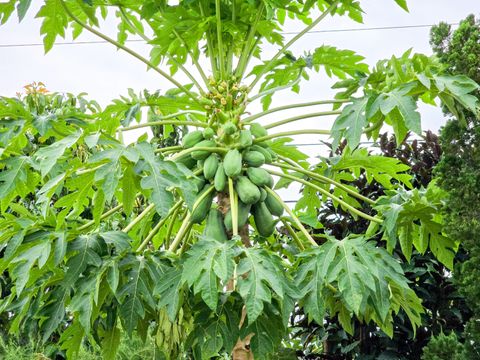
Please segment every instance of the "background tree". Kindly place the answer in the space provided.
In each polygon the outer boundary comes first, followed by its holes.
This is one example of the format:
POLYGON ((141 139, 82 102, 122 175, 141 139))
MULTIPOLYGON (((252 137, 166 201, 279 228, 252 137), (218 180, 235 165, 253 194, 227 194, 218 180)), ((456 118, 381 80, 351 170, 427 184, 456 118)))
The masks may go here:
MULTIPOLYGON (((478 281, 480 274, 480 232, 479 211, 480 199, 478 190, 480 185, 480 125, 478 114, 465 111, 460 118, 451 118, 441 132, 441 142, 444 154, 440 163, 436 169, 438 183, 448 194, 444 210, 445 216, 445 229, 450 237, 460 240, 465 258, 460 258, 455 268, 454 279, 459 291, 465 298, 473 314, 467 324, 463 335, 464 351, 460 356, 471 359, 480 359, 480 304, 478 300, 480 295, 480 288, 478 281)), ((435 53, 451 74, 464 74, 480 82, 480 23, 472 14, 460 23, 459 27, 454 31, 445 23, 440 24, 432 29, 431 36, 431 43, 435 53)), ((452 340, 442 342, 448 345, 452 340)), ((426 355, 425 359, 430 359, 430 355, 426 355)), ((474 94, 479 97, 478 91, 474 94)))
MULTIPOLYGON (((310 321, 323 324, 325 317, 336 318, 347 333, 354 334, 354 321, 376 324, 388 337, 394 336, 394 315, 402 313, 413 332, 420 324, 424 307, 409 283, 397 257, 391 255, 398 243, 407 262, 414 249, 424 255, 428 250, 449 269, 459 242, 444 236, 438 211, 443 193, 433 185, 425 190, 413 189, 407 166, 394 159, 371 155, 358 146, 363 135, 376 140, 383 125, 391 126, 400 144, 409 131, 422 134, 417 104, 441 99, 454 111, 465 108, 476 113, 478 104, 471 94, 480 87, 466 76, 445 76, 438 61, 420 54, 405 53, 369 68, 355 52, 324 45, 302 55, 290 53, 290 46, 328 16, 348 16, 357 22, 362 20, 361 2, 348 0, 291 1, 281 0, 243 1, 206 0, 174 2, 151 0, 143 2, 117 1, 45 0, 38 14, 46 51, 70 28, 75 37, 87 30, 126 52, 169 81, 175 87, 164 92, 131 92, 105 108, 39 116, 17 99, 0 98, 1 131, 0 136, 0 240, 4 248, 0 269, 11 278, 10 290, 0 303, 0 311, 10 315, 10 333, 37 333, 43 342, 56 340, 69 358, 75 358, 84 339, 101 347, 105 359, 115 358, 122 332, 145 339, 152 336, 163 358, 215 358, 232 355, 233 359, 274 358, 290 340, 287 327, 292 310, 300 307, 310 321), (317 209, 330 199, 338 211, 347 211, 370 222, 366 232, 338 239, 331 235, 317 236, 303 225, 301 219, 317 219, 317 209), (321 70, 338 80, 336 98, 269 108, 275 92, 288 89, 298 92, 300 84, 321 70), (313 168, 304 153, 289 145, 292 136, 303 134, 331 135, 334 149, 345 140, 348 145, 334 164, 320 158, 313 168), (304 118, 338 115, 331 130, 315 128, 279 132, 277 128, 304 118), (286 206, 275 190, 295 181, 308 188, 295 211, 286 206), (386 194, 375 201, 348 184, 362 176, 381 183, 386 194), (143 37, 152 48, 147 58, 124 45, 131 34, 143 37), (116 41, 98 30, 108 13, 116 15, 119 32, 116 41), (127 146, 123 141, 123 132, 156 126, 153 139, 146 134, 127 146), (289 118, 282 117, 282 110, 326 106, 330 109, 289 118), (304 28, 287 42, 280 33, 287 18, 304 28), (273 57, 265 60, 263 52, 267 43, 279 48, 273 57), (27 147, 29 137, 38 138, 40 145, 32 154, 27 147), (264 111, 250 114, 252 102, 261 100, 264 111), (276 112, 280 120, 265 125, 264 116, 276 112), (175 73, 184 72, 189 83, 179 83, 175 73), (387 249, 378 247, 374 238, 381 234, 387 249), (285 238, 276 225, 282 223, 290 236, 285 238), (189 129, 177 146, 181 126, 189 129), (369 204, 376 213, 367 214, 361 203, 369 204), (148 121, 142 121, 143 109, 148 107, 148 121), (24 205, 26 198, 34 204, 33 209, 24 205)), ((32 2, 12 0, 0 4, 0 23, 16 13, 21 21, 32 2)), ((405 0, 394 0, 405 9, 405 0)))

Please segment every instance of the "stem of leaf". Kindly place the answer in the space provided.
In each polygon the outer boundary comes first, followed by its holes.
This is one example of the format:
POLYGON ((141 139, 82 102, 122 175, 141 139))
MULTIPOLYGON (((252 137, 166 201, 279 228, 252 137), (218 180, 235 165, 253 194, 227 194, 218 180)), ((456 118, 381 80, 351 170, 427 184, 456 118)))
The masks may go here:
POLYGON ((181 206, 183 204, 183 200, 180 200, 171 208, 166 216, 158 222, 156 226, 153 228, 144 240, 139 246, 136 251, 137 253, 142 251, 148 244, 153 238, 160 229, 170 217, 170 215, 174 214, 181 206))
POLYGON ((104 34, 91 27, 83 22, 72 13, 63 0, 60 1, 67 14, 79 25, 95 35, 112 44, 118 48, 123 50, 129 54, 136 58, 158 73, 173 84, 179 89, 190 97, 194 101, 200 105, 196 95, 191 92, 171 76, 162 70, 155 66, 155 65, 145 58, 131 49, 125 46, 104 34))
MULTIPOLYGON (((185 234, 187 228, 190 223, 191 213, 188 213, 176 237, 173 242, 170 246, 168 250, 172 252, 174 252, 177 248, 182 239, 182 238, 185 234)), ((215 189, 213 185, 212 185, 205 191, 204 191, 202 195, 198 197, 193 205, 192 209, 192 213, 196 209, 203 200, 215 189)))
POLYGON ((271 134, 261 137, 255 139, 254 142, 255 143, 261 142, 275 138, 289 136, 293 135, 310 134, 330 135, 330 131, 328 130, 308 129, 304 129, 306 130, 295 130, 271 134))
POLYGON ((184 156, 187 155, 192 152, 197 151, 204 151, 220 153, 224 153, 228 152, 228 149, 224 148, 210 147, 191 147, 193 148, 186 149, 178 153, 170 159, 168 160, 173 161, 175 161, 184 156))
POLYGON ((188 213, 183 222, 174 240, 168 249, 168 251, 174 252, 177 248, 185 234, 190 224, 191 213, 188 213))
POLYGON ((292 175, 278 172, 270 170, 267 170, 270 174, 292 180, 301 183, 314 189, 324 195, 330 198, 341 205, 352 213, 357 215, 367 220, 379 223, 383 222, 381 219, 371 216, 357 209, 324 189, 310 182, 292 175))
POLYGON ((185 239, 179 252, 179 255, 183 254, 186 250, 187 246, 189 243, 191 238, 191 234, 193 225, 194 224, 190 223, 185 233, 185 239))
POLYGON ((330 104, 340 104, 350 102, 349 100, 321 100, 323 101, 318 101, 303 103, 294 104, 282 106, 270 109, 251 116, 244 119, 242 123, 249 123, 261 117, 280 111, 286 110, 303 107, 307 107, 319 105, 330 104))
MULTIPOLYGON (((207 30, 206 32, 207 46, 207 50, 208 56, 210 59, 213 77, 216 78, 218 73, 217 66, 215 62, 213 49, 213 45, 212 40, 210 34, 210 30, 207 30)), ((199 6, 200 12, 203 18, 207 17, 206 16, 205 9, 204 11, 203 4, 203 0, 199 0, 199 6)))
POLYGON ((303 234, 304 234, 307 239, 311 244, 311 245, 315 247, 318 246, 301 222, 298 218, 283 200, 279 197, 277 193, 271 189, 265 186, 265 190, 273 196, 277 201, 281 203, 285 210, 290 216, 303 234))
MULTIPOLYGON (((174 225, 177 219, 177 217, 181 209, 181 207, 177 208, 177 210, 176 208, 171 217, 171 220, 167 229, 166 236, 165 234, 165 239, 164 244, 165 242, 165 248, 168 248, 170 245, 170 239, 172 234, 173 228, 174 225)), ((187 214, 187 211, 183 214, 182 219, 184 219, 187 214)))
POLYGON ((237 67, 235 75, 239 78, 243 78, 248 62, 250 58, 250 54, 253 52, 252 46, 255 42, 255 35, 257 30, 257 26, 262 16, 265 7, 264 2, 261 2, 259 7, 257 10, 257 14, 255 19, 253 23, 250 27, 246 42, 242 51, 237 67))
MULTIPOLYGON (((285 169, 299 172, 321 182, 325 183, 329 183, 343 190, 349 194, 363 201, 372 205, 376 202, 358 193, 344 185, 334 180, 327 177, 308 170, 306 170, 300 167, 287 165, 285 164, 273 163, 272 166, 274 166, 285 169)), ((280 156, 278 157, 282 160, 285 158, 280 156)))
MULTIPOLYGON (((192 74, 180 63, 167 53, 166 55, 170 61, 171 61, 180 69, 184 72, 184 73, 192 82, 203 96, 205 92, 201 86, 192 74)), ((121 5, 118 6, 122 18, 132 30, 135 33, 148 43, 151 43, 152 40, 148 38, 145 34, 137 29, 131 22, 127 14, 121 5)))
POLYGON ((122 228, 122 232, 127 233, 133 229, 133 227, 134 227, 154 210, 155 206, 153 203, 147 206, 142 213, 141 213, 129 224, 123 229, 122 228))
POLYGON ((187 126, 200 127, 204 128, 208 127, 208 123, 198 122, 189 121, 171 120, 160 120, 162 121, 158 121, 148 122, 128 127, 120 128, 119 130, 123 132, 141 128, 159 125, 170 125, 187 126))
POLYGON ((167 147, 161 148, 154 150, 154 153, 165 153, 173 151, 174 152, 183 149, 183 147, 181 146, 171 146, 167 147))
POLYGON ((265 129, 270 129, 276 127, 293 122, 309 118, 325 116, 338 115, 342 113, 342 111, 327 111, 325 112, 319 112, 301 115, 289 118, 276 122, 269 124, 265 126, 264 125, 265 129))
POLYGON ((224 54, 225 56, 223 45, 222 23, 221 16, 221 1, 219 0, 215 0, 216 23, 217 34, 218 50, 218 61, 219 61, 221 80, 225 79, 225 69, 224 54))
MULTIPOLYGON (((100 216, 101 221, 102 220, 110 216, 123 208, 123 204, 120 204, 115 207, 109 210, 100 216)), ((81 231, 85 230, 91 226, 92 226, 95 224, 95 220, 92 220, 88 222, 81 226, 76 229, 77 231, 81 231)))
POLYGON ((202 78, 202 79, 207 87, 208 89, 209 87, 209 82, 207 77, 201 66, 191 50, 187 45, 185 41, 181 36, 176 29, 172 29, 173 32, 177 38, 182 44, 190 55, 191 58, 194 65, 202 78))
POLYGON ((295 80, 284 85, 269 89, 259 93, 248 99, 248 102, 252 102, 267 95, 272 94, 278 91, 291 88, 300 82, 302 73, 302 69, 300 69, 299 73, 296 79, 295 80))
POLYGON ((297 245, 302 251, 306 249, 305 248, 302 242, 288 222, 285 218, 282 218, 280 219, 293 239, 297 245))
POLYGON ((279 57, 285 53, 287 49, 309 31, 317 25, 329 14, 335 9, 338 4, 339 4, 340 0, 336 0, 330 5, 328 9, 324 12, 316 19, 309 25, 300 32, 294 37, 278 51, 274 57, 268 61, 268 65, 264 67, 260 73, 256 77, 249 87, 251 90, 258 83, 265 73, 266 74, 274 64, 274 63, 279 57))
POLYGON ((230 207, 231 214, 232 218, 232 235, 237 237, 238 233, 238 200, 237 195, 234 189, 233 182, 232 178, 228 178, 229 189, 230 207))

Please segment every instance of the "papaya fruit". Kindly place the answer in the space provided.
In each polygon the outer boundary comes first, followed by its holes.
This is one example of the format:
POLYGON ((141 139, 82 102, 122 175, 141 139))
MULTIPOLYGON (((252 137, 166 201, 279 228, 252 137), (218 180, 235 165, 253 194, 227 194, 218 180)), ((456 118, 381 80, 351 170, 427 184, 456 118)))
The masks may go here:
POLYGON ((205 161, 203 167, 203 172, 204 176, 207 180, 211 180, 215 177, 219 162, 218 158, 216 154, 210 154, 208 158, 205 161))
MULTIPOLYGON (((240 227, 246 224, 248 219, 251 207, 251 205, 250 204, 246 204, 241 201, 238 201, 238 226, 240 227)), ((225 216, 224 222, 225 226, 228 231, 232 231, 233 228, 232 223, 232 219, 231 210, 229 210, 225 216)))
POLYGON ((182 140, 182 146, 185 148, 190 148, 192 147, 203 140, 204 140, 203 132, 199 130, 195 131, 193 131, 185 135, 182 140))
POLYGON ((205 185, 206 181, 204 177, 202 176, 200 176, 193 179, 195 185, 199 192, 202 190, 205 185))
POLYGON ((257 204, 253 205, 252 209, 252 213, 256 228, 258 232, 261 236, 268 237, 272 235, 275 229, 275 222, 272 216, 264 202, 260 202, 257 204))
POLYGON ((250 131, 255 138, 263 137, 264 136, 268 135, 268 133, 266 129, 261 125, 258 123, 254 123, 250 125, 250 131))
POLYGON ((194 159, 189 155, 185 156, 184 156, 178 160, 178 163, 180 163, 187 167, 188 169, 192 170, 197 165, 197 161, 194 159))
POLYGON ((272 162, 272 157, 269 151, 263 147, 258 145, 254 145, 250 147, 251 152, 252 151, 256 151, 262 153, 262 154, 265 158, 265 163, 269 164, 270 163, 272 162))
POLYGON ((197 200, 194 202, 198 205, 193 210, 191 214, 190 221, 194 223, 198 224, 205 220, 210 210, 215 193, 216 192, 212 191, 206 196, 197 204, 198 199, 209 189, 211 185, 206 185, 197 197, 197 200))
POLYGON ((247 175, 251 182, 257 186, 259 187, 268 186, 273 182, 273 178, 272 177, 265 169, 259 168, 249 167, 247 170, 247 175))
POLYGON ((234 134, 237 130, 237 128, 235 124, 229 121, 230 122, 225 123, 225 125, 223 127, 223 132, 228 135, 230 135, 234 134))
POLYGON ((282 216, 284 212, 284 208, 282 204, 271 194, 267 191, 267 196, 265 200, 265 203, 270 213, 278 217, 282 216))
POLYGON ((226 175, 231 178, 236 178, 241 173, 242 169, 242 157, 240 153, 237 149, 233 149, 228 151, 224 158, 224 170, 226 175))
POLYGON ((211 127, 207 128, 203 131, 203 135, 204 139, 209 140, 213 138, 215 134, 215 132, 211 127))
POLYGON ((241 201, 247 204, 253 204, 259 201, 261 195, 258 187, 254 184, 245 176, 241 176, 236 180, 235 188, 241 201))
POLYGON ((253 142, 253 140, 251 132, 248 130, 242 130, 239 132, 239 136, 238 143, 240 148, 245 148, 251 146, 253 142))
MULTIPOLYGON (((204 150, 196 150, 198 151, 194 151, 191 153, 191 157, 196 160, 204 160, 210 155, 210 151, 204 150)), ((198 147, 216 147, 216 145, 215 141, 211 140, 203 140, 194 145, 193 148, 198 147)))
POLYGON ((227 183, 227 177, 224 171, 223 163, 220 163, 217 168, 216 173, 214 179, 214 184, 215 188, 218 192, 222 192, 225 188, 227 183))
POLYGON ((218 209, 212 208, 209 213, 207 221, 203 235, 206 237, 214 239, 220 242, 227 242, 228 238, 224 224, 222 213, 218 209))
POLYGON ((257 167, 261 166, 265 163, 265 159, 264 155, 260 152, 256 151, 246 151, 243 155, 243 160, 248 166, 257 167))
POLYGON ((265 201, 268 194, 267 191, 262 188, 259 188, 261 195, 259 201, 259 202, 263 202, 265 201))

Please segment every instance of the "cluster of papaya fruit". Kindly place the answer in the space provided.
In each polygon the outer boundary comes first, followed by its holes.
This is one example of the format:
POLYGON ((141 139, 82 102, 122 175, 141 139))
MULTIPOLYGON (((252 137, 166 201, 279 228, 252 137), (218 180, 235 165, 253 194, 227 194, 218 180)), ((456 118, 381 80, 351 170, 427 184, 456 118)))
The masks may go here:
POLYGON ((233 231, 233 222, 231 209, 225 214, 220 213, 212 204, 216 195, 223 194, 229 197, 232 190, 238 195, 236 217, 239 228, 248 222, 251 214, 258 233, 262 236, 269 237, 274 231, 276 223, 274 216, 278 217, 282 216, 284 209, 283 205, 277 198, 272 189, 274 185, 274 180, 268 171, 261 166, 276 160, 277 155, 262 138, 267 136, 267 130, 258 123, 244 123, 231 118, 224 123, 215 122, 209 127, 202 131, 198 130, 190 132, 183 137, 182 145, 185 150, 189 149, 180 161, 192 170, 199 174, 196 181, 199 191, 197 205, 191 215, 190 221, 194 223, 201 223, 209 215, 206 232, 217 238, 227 238, 227 231, 233 231), (233 186, 229 187, 229 178, 233 186))

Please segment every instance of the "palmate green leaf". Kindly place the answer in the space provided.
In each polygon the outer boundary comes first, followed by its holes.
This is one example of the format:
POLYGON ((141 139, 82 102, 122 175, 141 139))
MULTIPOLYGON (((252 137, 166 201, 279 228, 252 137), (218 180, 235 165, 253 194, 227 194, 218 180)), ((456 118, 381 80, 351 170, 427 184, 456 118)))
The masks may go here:
POLYGON ((77 321, 74 321, 63 331, 61 335, 59 340, 61 349, 65 350, 66 354, 69 359, 75 359, 79 352, 84 338, 84 330, 77 321))
POLYGON ((108 360, 115 360, 121 341, 121 330, 116 326, 112 327, 114 328, 108 330, 103 333, 101 345, 103 359, 108 360))
POLYGON ((142 178, 140 183, 143 189, 150 190, 149 198, 155 204, 155 208, 160 216, 166 216, 173 204, 173 195, 168 188, 176 188, 180 190, 188 206, 191 209, 196 198, 197 190, 195 184, 191 180, 193 177, 193 173, 181 164, 177 164, 170 161, 164 161, 158 156, 154 154, 152 145, 145 143, 141 143, 136 146, 137 150, 144 161, 142 164, 139 164, 139 168, 146 171, 147 175, 142 178))
POLYGON ((69 244, 67 250, 68 254, 72 255, 66 263, 67 268, 62 283, 67 288, 74 287, 76 282, 84 271, 86 270, 88 266, 100 267, 102 263, 101 254, 104 250, 105 244, 102 238, 95 234, 90 234, 86 235, 80 235, 69 244))
POLYGON ((4 167, 0 173, 0 199, 4 200, 3 199, 12 194, 17 188, 21 187, 28 188, 28 177, 27 175, 28 169, 31 163, 31 158, 24 156, 14 157, 9 158, 1 163, 4 167))
POLYGON ((124 146, 123 144, 115 144, 114 148, 106 149, 93 155, 89 160, 89 164, 93 166, 97 163, 101 163, 101 167, 96 170, 94 180, 100 183, 105 194, 105 198, 106 202, 110 202, 113 197, 116 190, 124 169, 123 163, 127 163, 131 166, 139 161, 139 154, 131 147, 124 146))
POLYGON ((15 10, 15 4, 18 0, 11 0, 4 2, 0 3, 0 24, 4 24, 15 10))
POLYGON ((66 150, 72 147, 79 139, 82 134, 81 131, 77 131, 77 132, 66 137, 46 147, 43 147, 36 152, 33 157, 33 166, 41 172, 42 177, 45 177, 64 154, 66 150))
POLYGON ((136 329, 139 322, 145 317, 146 307, 155 308, 155 303, 152 295, 153 291, 150 277, 146 268, 146 262, 145 258, 138 256, 130 256, 129 261, 121 271, 126 272, 126 278, 124 282, 117 293, 117 297, 120 303, 120 318, 126 331, 130 334, 136 329))
POLYGON ((286 157, 298 163, 304 162, 308 159, 308 155, 307 155, 300 151, 297 147, 289 145, 288 144, 295 140, 292 138, 285 137, 279 138, 274 140, 269 143, 270 148, 276 152, 279 155, 286 157))
POLYGON ((39 316, 41 317, 42 321, 40 322, 42 335, 42 341, 47 342, 52 333, 57 330, 60 325, 65 318, 65 308, 66 302, 68 295, 68 290, 64 288, 60 287, 56 287, 51 293, 44 306, 41 307, 39 316))
POLYGON ((20 23, 21 22, 25 16, 32 2, 32 0, 19 0, 17 4, 17 12, 20 23))
POLYGON ((44 35, 44 47, 46 53, 52 48, 57 36, 65 37, 65 31, 68 25, 68 20, 67 15, 64 9, 60 0, 45 0, 44 4, 41 8, 36 17, 43 18, 41 29, 41 34, 44 35))
POLYGON ((162 307, 166 307, 168 316, 170 321, 175 321, 179 309, 183 302, 185 283, 182 279, 182 270, 172 267, 166 269, 160 281, 155 285, 154 293, 160 297, 159 306, 162 307))
POLYGON ((238 284, 238 291, 242 297, 245 303, 249 323, 254 322, 262 312, 264 308, 264 303, 270 303, 274 294, 280 299, 283 299, 285 293, 289 286, 289 281, 286 276, 279 257, 262 249, 256 248, 248 248, 243 251, 244 256, 240 261, 237 268, 238 284))
MULTIPOLYGON (((408 95, 412 87, 410 86, 403 86, 405 87, 398 88, 388 93, 384 93, 379 95, 371 106, 370 112, 373 116, 379 109, 382 114, 386 116, 392 113, 392 111, 396 109, 400 115, 405 127, 419 135, 422 134, 420 114, 417 111, 417 106, 416 102, 412 96, 408 95)), ((397 139, 397 143, 401 143, 405 138, 404 134, 399 134, 396 130, 395 134, 397 139)))
POLYGON ((200 293, 204 301, 214 312, 217 307, 220 279, 223 283, 224 287, 229 279, 230 280, 233 274, 235 264, 233 247, 234 242, 223 243, 207 238, 203 238, 192 247, 187 253, 188 258, 183 262, 182 278, 181 282, 186 282, 189 286, 193 288, 195 294, 200 293))
POLYGON ((450 269, 453 269, 453 260, 459 245, 458 240, 448 238, 443 232, 442 219, 440 215, 443 204, 443 192, 432 182, 427 189, 416 189, 409 191, 399 189, 395 192, 390 192, 378 200, 375 208, 385 219, 381 227, 383 231, 383 237, 387 242, 387 249, 392 252, 398 240, 400 240, 401 249, 408 260, 414 246, 417 251, 423 254, 429 248, 437 259, 450 269))
POLYGON ((420 315, 423 310, 420 301, 409 287, 400 264, 381 248, 376 248, 373 242, 368 242, 360 237, 355 238, 347 238, 341 241, 330 239, 324 244, 301 255, 300 261, 295 280, 299 289, 303 289, 300 303, 309 317, 321 324, 326 309, 331 316, 340 311, 339 316, 343 325, 347 330, 350 326, 350 313, 355 315, 358 319, 368 322, 372 320, 383 329, 388 330, 390 314, 395 313, 402 309, 407 313, 414 328, 419 326, 420 315), (397 288, 398 292, 392 295, 391 288, 397 288))
POLYGON ((352 104, 347 105, 343 110, 341 115, 336 119, 332 127, 332 136, 334 139, 334 145, 338 145, 340 138, 345 137, 351 149, 355 149, 360 142, 361 136, 368 122, 367 116, 367 106, 370 100, 366 97, 363 98, 353 99, 352 104))
POLYGON ((353 76, 357 73, 367 73, 369 69, 368 65, 362 62, 365 58, 350 50, 340 50, 333 46, 324 45, 314 50, 315 51, 310 55, 306 59, 308 65, 314 68, 318 72, 322 66, 329 77, 335 76, 341 79, 346 79, 347 75, 353 76))
POLYGON ((370 183, 374 180, 378 182, 387 189, 394 187, 394 182, 398 182, 410 188, 412 187, 411 182, 411 175, 406 173, 411 167, 402 163, 397 159, 374 155, 369 154, 367 148, 361 148, 353 151, 344 151, 341 157, 336 157, 331 159, 332 166, 328 170, 329 173, 341 173, 345 171, 351 172, 357 179, 360 175, 361 171, 364 171, 368 182, 370 183))

